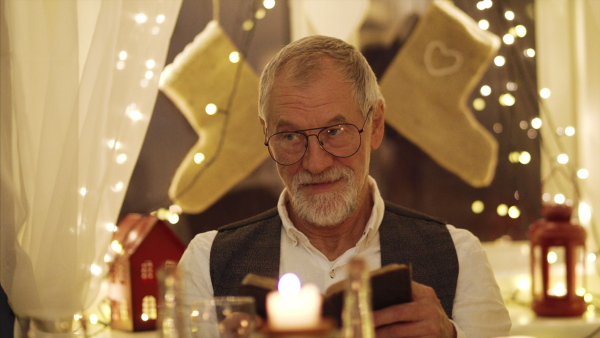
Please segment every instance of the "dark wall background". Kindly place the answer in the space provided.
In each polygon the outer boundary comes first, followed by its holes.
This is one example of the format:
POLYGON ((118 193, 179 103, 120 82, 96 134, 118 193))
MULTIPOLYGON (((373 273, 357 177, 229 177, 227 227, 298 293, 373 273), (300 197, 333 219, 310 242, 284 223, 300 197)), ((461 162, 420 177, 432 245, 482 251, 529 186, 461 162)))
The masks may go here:
MULTIPOLYGON (((537 114, 535 68, 535 59, 523 58, 522 49, 534 47, 533 1, 496 1, 491 9, 484 11, 476 9, 477 0, 454 0, 455 4, 476 20, 488 19, 491 31, 502 37, 513 25, 522 24, 528 28, 528 35, 510 46, 503 44, 499 53, 508 59, 504 67, 491 66, 481 83, 492 87, 493 95, 486 97, 486 109, 473 115, 491 132, 495 124, 502 124, 502 133, 492 132, 499 141, 499 162, 494 182, 487 188, 472 188, 455 176, 439 166, 420 150, 392 128, 386 128, 386 136, 382 147, 373 153, 371 173, 377 179, 384 199, 440 217, 457 226, 470 230, 483 241, 490 241, 506 235, 516 239, 525 239, 529 224, 539 217, 540 203, 539 138, 531 139, 527 137, 528 128, 522 129, 522 121, 529 121, 537 114), (496 96, 507 91, 506 84, 510 81, 518 85, 518 91, 511 92, 516 98, 518 103, 511 107, 501 107, 496 96), (518 206, 522 215, 516 219, 498 215, 496 208, 501 203, 518 206), (529 165, 509 163, 508 155, 511 151, 526 151, 533 156, 529 165), (471 212, 471 203, 476 200, 484 201, 486 208, 481 214, 471 212), (509 9, 516 13, 516 19, 510 22, 504 19, 504 11, 509 9)), ((171 204, 167 191, 175 171, 186 153, 197 140, 197 136, 179 111, 165 95, 159 93, 153 115, 141 153, 133 174, 121 213, 148 213, 171 204)), ((181 214, 180 222, 172 227, 185 243, 197 233, 217 228, 222 225, 248 217, 275 206, 279 194, 282 187, 272 162, 269 157, 262 165, 206 211, 195 215, 181 214)), ((289 11, 286 0, 278 2, 255 26, 247 58, 258 74, 271 56, 290 40, 289 23, 289 11)), ((168 53, 167 64, 206 26, 212 15, 212 0, 184 0, 168 53)), ((253 15, 254 7, 263 1, 220 0, 221 25, 240 49, 248 35, 241 28, 241 23, 253 15)), ((382 75, 390 61, 402 47, 403 40, 399 37, 390 47, 371 47, 364 52, 378 75, 382 75)), ((468 101, 481 96, 478 85, 468 101)))

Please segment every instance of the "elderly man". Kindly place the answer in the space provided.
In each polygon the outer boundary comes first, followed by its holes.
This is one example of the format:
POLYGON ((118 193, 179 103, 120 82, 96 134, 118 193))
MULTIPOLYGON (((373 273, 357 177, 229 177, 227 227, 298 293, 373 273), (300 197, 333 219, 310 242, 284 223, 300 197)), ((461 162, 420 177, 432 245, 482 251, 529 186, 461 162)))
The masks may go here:
POLYGON ((352 46, 338 39, 321 36, 310 36, 287 45, 267 65, 260 79, 259 114, 266 145, 285 187, 275 208, 255 217, 198 235, 192 240, 180 262, 186 277, 186 297, 191 299, 236 294, 242 279, 250 272, 275 278, 287 272, 294 272, 305 283, 314 283, 322 290, 346 277, 345 267, 354 256, 363 258, 371 270, 390 263, 411 263, 413 273, 413 302, 393 306, 374 312, 374 322, 378 337, 493 337, 507 335, 510 328, 510 319, 480 243, 471 233, 430 217, 390 204, 382 199, 375 181, 369 174, 370 152, 379 147, 383 139, 385 105, 374 74, 364 57, 352 46))

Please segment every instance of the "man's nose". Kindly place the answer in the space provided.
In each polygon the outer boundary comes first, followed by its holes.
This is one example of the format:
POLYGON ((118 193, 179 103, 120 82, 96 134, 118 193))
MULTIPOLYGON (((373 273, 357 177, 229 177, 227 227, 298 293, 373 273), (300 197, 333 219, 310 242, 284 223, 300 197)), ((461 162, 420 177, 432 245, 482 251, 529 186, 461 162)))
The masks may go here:
POLYGON ((307 135, 307 149, 305 154, 302 160, 302 164, 305 169, 313 174, 317 174, 321 172, 330 167, 333 163, 333 156, 323 149, 319 139, 316 134, 307 135), (311 140, 311 136, 314 136, 314 140, 311 140))

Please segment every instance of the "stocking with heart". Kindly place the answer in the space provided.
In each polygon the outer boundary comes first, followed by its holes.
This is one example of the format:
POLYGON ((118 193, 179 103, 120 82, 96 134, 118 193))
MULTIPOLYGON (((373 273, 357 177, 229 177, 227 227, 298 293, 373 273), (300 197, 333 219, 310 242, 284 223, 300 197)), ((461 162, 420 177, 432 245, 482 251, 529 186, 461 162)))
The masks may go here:
POLYGON ((390 65, 383 76, 380 83, 383 94, 386 99, 386 121, 409 140, 418 146, 440 165, 456 175, 473 187, 489 186, 493 178, 497 161, 497 140, 476 119, 466 105, 466 101, 473 88, 479 81, 500 46, 500 39, 491 33, 480 29, 475 21, 453 5, 445 1, 434 1, 428 8, 402 48, 390 65))
POLYGON ((230 61, 230 55, 237 52, 236 48, 216 21, 211 21, 203 31, 175 58, 174 62, 166 67, 161 76, 159 87, 174 103, 186 118, 199 136, 198 142, 192 147, 178 168, 169 189, 169 197, 187 213, 198 213, 203 211, 214 203, 236 184, 257 168, 269 156, 263 145, 263 139, 257 117, 258 78, 252 69, 243 59, 236 63, 230 61))

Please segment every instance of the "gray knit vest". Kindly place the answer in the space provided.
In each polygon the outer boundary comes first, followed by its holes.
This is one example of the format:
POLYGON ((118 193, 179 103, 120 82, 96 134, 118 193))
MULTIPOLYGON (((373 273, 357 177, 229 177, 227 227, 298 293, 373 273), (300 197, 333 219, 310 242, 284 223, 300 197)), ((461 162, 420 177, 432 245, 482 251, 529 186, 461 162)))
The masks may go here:
MULTIPOLYGON (((455 247, 444 222, 427 216, 386 202, 384 217, 379 229, 381 248, 381 266, 393 263, 411 264, 413 280, 431 287, 435 290, 447 315, 451 318, 459 268, 455 247)), ((219 228, 211 249, 210 258, 210 273, 215 296, 237 295, 239 286, 244 277, 249 273, 275 278, 279 278, 280 241, 282 222, 275 208, 254 217, 219 228)))

